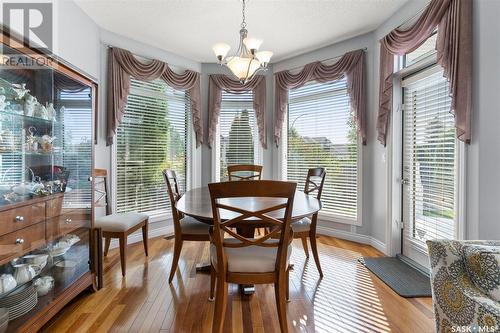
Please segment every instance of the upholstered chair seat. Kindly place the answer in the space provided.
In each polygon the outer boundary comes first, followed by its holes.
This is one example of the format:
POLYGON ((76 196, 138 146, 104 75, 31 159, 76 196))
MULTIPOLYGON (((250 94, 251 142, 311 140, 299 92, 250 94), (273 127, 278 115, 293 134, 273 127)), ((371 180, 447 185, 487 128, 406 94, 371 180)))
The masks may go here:
POLYGON ((304 218, 300 220, 291 224, 293 232, 295 233, 300 232, 306 232, 310 231, 311 225, 311 220, 308 218, 304 218))
POLYGON ((192 217, 188 216, 186 216, 180 220, 180 224, 181 228, 183 234, 203 235, 208 235, 210 225, 199 221, 192 217))
POLYGON ((115 232, 124 232, 137 225, 143 221, 148 219, 148 215, 141 213, 131 212, 126 213, 118 213, 100 217, 96 217, 95 222, 95 227, 100 228, 104 231, 115 232))
MULTIPOLYGON (((276 258, 278 247, 247 246, 248 247, 232 248, 226 247, 224 250, 226 255, 227 263, 227 272, 250 273, 263 273, 275 271, 276 258)), ((212 265, 216 266, 217 262, 216 245, 212 243, 210 247, 210 250, 212 265)), ((288 247, 286 267, 288 266, 291 254, 293 253, 291 243, 288 247)), ((234 242, 238 243, 238 241, 230 239, 224 241, 229 243, 234 242)), ((272 242, 276 242, 274 239, 272 242)))

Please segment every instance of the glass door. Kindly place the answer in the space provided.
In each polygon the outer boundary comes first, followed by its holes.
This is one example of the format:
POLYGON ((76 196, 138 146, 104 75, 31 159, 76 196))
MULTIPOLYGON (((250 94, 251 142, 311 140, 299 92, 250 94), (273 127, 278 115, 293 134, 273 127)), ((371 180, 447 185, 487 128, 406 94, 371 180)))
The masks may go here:
POLYGON ((403 213, 402 254, 423 266, 428 268, 428 260, 425 241, 432 239, 451 239, 457 237, 457 196, 458 154, 454 123, 454 117, 450 111, 451 100, 449 96, 449 86, 440 66, 434 66, 403 79, 404 112, 403 117, 403 213))

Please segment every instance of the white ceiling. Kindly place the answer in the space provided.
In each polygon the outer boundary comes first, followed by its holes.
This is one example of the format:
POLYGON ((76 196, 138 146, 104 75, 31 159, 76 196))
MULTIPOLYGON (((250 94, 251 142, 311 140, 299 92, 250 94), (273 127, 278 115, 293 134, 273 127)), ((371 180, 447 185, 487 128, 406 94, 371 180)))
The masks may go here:
MULTIPOLYGON (((237 47, 241 16, 241 1, 236 0, 76 0, 77 4, 101 27, 110 31, 200 62, 215 62, 211 47, 217 42, 225 42, 231 45, 233 52, 237 47)), ((277 61, 371 31, 380 25, 408 0, 248 0, 247 5, 247 27, 250 36, 261 38, 264 42, 260 49, 274 51, 273 63, 277 61)))

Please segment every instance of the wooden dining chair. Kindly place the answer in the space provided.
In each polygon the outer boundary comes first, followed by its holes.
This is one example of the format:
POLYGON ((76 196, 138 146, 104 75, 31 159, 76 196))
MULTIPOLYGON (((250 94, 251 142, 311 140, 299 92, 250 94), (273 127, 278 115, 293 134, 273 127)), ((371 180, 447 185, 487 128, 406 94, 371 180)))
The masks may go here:
POLYGON ((199 221, 192 217, 188 216, 183 216, 183 214, 177 210, 176 205, 181 196, 179 188, 179 185, 175 171, 171 170, 163 170, 164 179, 167 186, 171 206, 174 229, 174 251, 170 273, 168 282, 171 283, 177 269, 182 247, 184 241, 209 241, 209 231, 210 225, 199 221))
MULTIPOLYGON (((317 248, 316 235, 318 212, 310 217, 303 218, 302 220, 292 223, 292 227, 294 238, 300 238, 307 258, 309 258, 309 253, 307 243, 307 239, 309 238, 313 255, 320 277, 323 277, 323 273, 321 267, 317 248)), ((316 191, 316 198, 320 201, 326 174, 325 168, 312 168, 308 170, 304 188, 304 193, 311 195, 316 191)))
POLYGON ((256 165, 231 165, 227 167, 228 171, 228 177, 229 181, 242 180, 261 180, 262 171, 264 166, 256 165))
POLYGON ((145 253, 148 257, 148 224, 149 216, 146 214, 134 212, 117 213, 111 214, 111 207, 108 202, 107 171, 106 169, 94 169, 95 186, 102 184, 104 190, 96 189, 96 192, 101 194, 101 196, 98 200, 104 199, 104 203, 106 211, 106 216, 96 217, 94 224, 96 228, 102 228, 102 235, 105 240, 104 256, 107 256, 112 238, 118 238, 119 242, 121 265, 122 276, 126 276, 126 259, 127 239, 129 235, 142 228, 143 241, 145 253))
POLYGON ((296 183, 265 180, 243 182, 237 186, 230 182, 209 184, 213 216, 213 228, 210 233, 211 239, 210 253, 211 259, 211 277, 210 298, 214 296, 215 281, 217 285, 212 332, 222 332, 228 296, 228 283, 245 284, 274 284, 277 309, 281 332, 287 332, 286 305, 288 291, 289 261, 292 250, 291 242, 293 237, 291 226, 291 219, 296 183), (235 232, 233 228, 240 224, 251 223, 257 221, 272 226, 272 230, 266 228, 266 233, 262 236, 255 238, 247 238, 235 232), (256 207, 251 211, 236 206, 230 206, 223 201, 227 198, 243 198, 254 197, 262 198, 262 207, 256 207), (221 221, 220 210, 231 213, 233 217, 221 221), (280 209, 284 211, 279 218, 274 217, 280 209), (226 233, 232 238, 224 238, 226 233), (276 235, 280 239, 271 239, 276 235))

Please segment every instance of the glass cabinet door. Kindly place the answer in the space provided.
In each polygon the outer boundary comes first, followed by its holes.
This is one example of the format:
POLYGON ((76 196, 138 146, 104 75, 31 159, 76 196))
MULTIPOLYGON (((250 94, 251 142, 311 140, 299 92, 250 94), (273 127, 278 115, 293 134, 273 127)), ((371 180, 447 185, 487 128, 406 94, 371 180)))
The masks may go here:
MULTIPOLYGON (((92 185, 90 180, 93 162, 92 148, 93 140, 93 88, 74 78, 50 68, 26 62, 27 65, 0 67, 0 308, 9 308, 9 331, 14 331, 52 302, 76 281, 90 271, 90 239, 92 196, 92 185)), ((23 57, 14 50, 4 46, 3 53, 23 57)))

